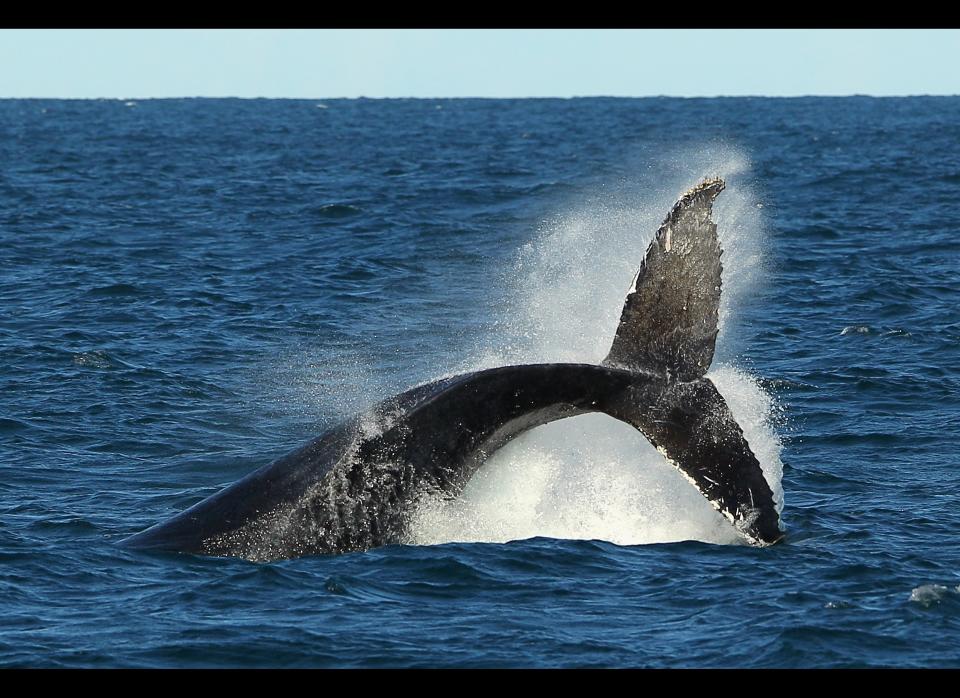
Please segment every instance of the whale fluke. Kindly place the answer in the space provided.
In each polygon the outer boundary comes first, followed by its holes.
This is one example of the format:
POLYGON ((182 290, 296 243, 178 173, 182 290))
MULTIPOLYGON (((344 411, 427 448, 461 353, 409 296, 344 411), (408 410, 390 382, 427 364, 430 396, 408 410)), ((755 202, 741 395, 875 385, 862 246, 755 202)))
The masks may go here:
POLYGON ((708 378, 685 382, 669 381, 658 390, 630 388, 614 398, 604 411, 637 428, 708 500, 722 514, 752 543, 758 545, 773 544, 782 538, 773 492, 766 480, 760 463, 752 451, 723 397, 708 378))
POLYGON ((674 206, 655 235, 626 298, 618 328, 609 353, 602 364, 634 370, 645 370, 664 375, 671 380, 688 381, 703 377, 712 362, 718 328, 718 314, 721 286, 721 252, 716 225, 711 219, 712 203, 725 186, 721 178, 707 180, 685 193, 674 206))

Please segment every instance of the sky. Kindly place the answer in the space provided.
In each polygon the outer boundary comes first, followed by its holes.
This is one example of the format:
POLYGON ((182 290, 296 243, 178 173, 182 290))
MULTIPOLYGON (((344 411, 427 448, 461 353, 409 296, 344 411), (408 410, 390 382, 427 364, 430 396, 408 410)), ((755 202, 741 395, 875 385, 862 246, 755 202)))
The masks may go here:
POLYGON ((569 29, 249 30, 70 30, 0 29, 0 98, 281 97, 287 98, 426 97, 724 96, 873 95, 960 95, 960 30, 573 30, 569 29))

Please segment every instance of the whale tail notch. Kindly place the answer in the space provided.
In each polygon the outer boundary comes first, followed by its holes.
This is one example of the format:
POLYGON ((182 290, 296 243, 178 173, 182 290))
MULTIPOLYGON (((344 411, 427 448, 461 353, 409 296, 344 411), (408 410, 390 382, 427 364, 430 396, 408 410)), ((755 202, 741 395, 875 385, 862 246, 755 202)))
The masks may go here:
POLYGON ((712 203, 726 185, 721 178, 707 179, 683 195, 670 211, 651 242, 624 304, 619 325, 610 350, 601 365, 659 374, 670 380, 690 381, 703 377, 712 362, 718 330, 718 317, 721 286, 721 252, 716 225, 711 219, 712 203))

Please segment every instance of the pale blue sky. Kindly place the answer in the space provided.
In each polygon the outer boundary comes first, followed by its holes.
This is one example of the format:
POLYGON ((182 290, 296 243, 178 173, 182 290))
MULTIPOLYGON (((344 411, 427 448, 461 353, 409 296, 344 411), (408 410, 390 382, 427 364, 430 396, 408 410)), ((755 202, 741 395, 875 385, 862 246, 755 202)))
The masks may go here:
POLYGON ((0 30, 0 97, 119 98, 206 96, 327 98, 337 97, 512 97, 571 96, 878 95, 960 94, 960 30, 431 30, 0 30))

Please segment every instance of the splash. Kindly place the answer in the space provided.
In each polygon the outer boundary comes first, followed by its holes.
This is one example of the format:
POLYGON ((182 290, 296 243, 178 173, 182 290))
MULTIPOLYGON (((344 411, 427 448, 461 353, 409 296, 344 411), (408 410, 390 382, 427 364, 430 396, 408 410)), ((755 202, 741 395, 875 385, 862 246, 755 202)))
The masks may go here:
POLYGON ((259 394, 264 395, 266 401, 282 406, 285 411, 294 413, 307 420, 314 420, 330 426, 369 410, 370 406, 408 387, 399 383, 394 376, 372 370, 371 366, 376 365, 376 356, 368 349, 357 344, 340 343, 320 349, 308 348, 297 345, 264 362, 259 373, 259 394))
POLYGON ((909 601, 917 603, 926 608, 939 604, 952 593, 960 593, 960 586, 956 587, 952 590, 945 586, 940 584, 925 584, 911 590, 909 601))
MULTIPOLYGON (((656 229, 679 196, 707 176, 722 176, 729 184, 713 210, 724 252, 723 290, 716 358, 708 375, 726 400, 760 462, 780 512, 783 505, 781 443, 772 426, 777 405, 750 374, 734 365, 737 309, 762 278, 765 246, 760 202, 743 175, 750 170, 748 159, 736 149, 721 146, 672 154, 649 168, 657 178, 619 186, 610 196, 598 197, 540 227, 536 239, 523 248, 510 274, 511 301, 499 322, 497 335, 460 369, 467 371, 509 364, 548 362, 600 363, 610 348, 626 293, 656 229)), ((491 457, 456 500, 429 499, 420 505, 411 530, 412 542, 427 544, 454 541, 504 541, 540 536, 574 539, 601 539, 620 544, 640 544, 694 539, 723 544, 743 542, 732 526, 633 428, 604 415, 590 414, 542 426, 519 437, 491 457)))

